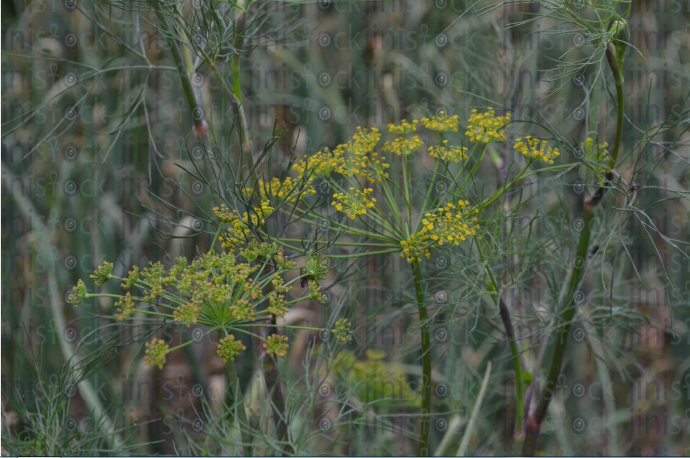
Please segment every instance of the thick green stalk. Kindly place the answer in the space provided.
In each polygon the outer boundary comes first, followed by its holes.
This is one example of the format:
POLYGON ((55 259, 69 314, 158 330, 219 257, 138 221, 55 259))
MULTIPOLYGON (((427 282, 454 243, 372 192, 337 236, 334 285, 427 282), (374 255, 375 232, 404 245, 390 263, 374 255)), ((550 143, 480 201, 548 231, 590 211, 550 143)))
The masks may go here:
MULTIPOLYGON (((231 66, 232 70, 233 92, 235 98, 231 99, 235 105, 240 121, 242 144, 242 148, 246 155, 252 162, 251 167, 255 162, 253 155, 251 137, 247 125, 245 114, 242 106, 242 97, 240 79, 240 53, 243 48, 245 39, 244 35, 246 23, 246 9, 235 18, 235 40, 234 45, 236 53, 233 56, 231 66)), ((247 8, 250 5, 248 1, 247 8)))
MULTIPOLYGON (((161 26, 164 30, 167 42, 170 47, 172 56, 180 76, 184 93, 191 110, 197 105, 197 101, 185 61, 178 47, 176 39, 172 36, 166 15, 161 10, 160 5, 158 0, 154 0, 153 4, 157 18, 161 26)), ((208 127, 203 116, 194 116, 193 114, 192 119, 194 125, 195 131, 204 134, 208 131, 208 127)))
POLYGON ((516 413, 514 431, 513 435, 514 443, 513 448, 516 452, 521 449, 524 438, 523 424, 524 414, 524 376, 521 365, 519 351, 509 310, 502 297, 497 300, 501 318, 504 325, 513 361, 513 365, 516 381, 516 413))
POLYGON ((421 429, 418 456, 425 456, 429 455, 428 444, 431 407, 431 365, 432 361, 430 335, 428 316, 424 295, 425 295, 420 263, 414 262, 412 266, 419 313, 421 341, 422 349, 422 398, 420 427, 421 429))
MULTIPOLYGON (((546 414, 551 398, 546 392, 547 388, 556 385, 561 368, 569 333, 576 308, 574 297, 574 293, 580 282, 585 269, 573 269, 564 297, 564 305, 559 314, 563 324, 559 327, 555 345, 549 366, 545 386, 535 411, 529 417, 527 421, 527 430, 522 450, 522 456, 534 456, 541 425, 546 414)), ((577 256, 586 259, 589 247, 590 232, 590 223, 594 212, 585 206, 584 217, 584 227, 580 235, 577 248, 577 256)))
MULTIPOLYGON (((624 115, 624 104, 623 83, 624 81, 622 69, 622 63, 618 56, 617 48, 612 42, 607 45, 606 56, 613 75, 616 89, 617 105, 617 120, 615 137, 613 146, 610 155, 609 168, 615 168, 621 144, 624 115)), ((611 179, 610 173, 607 173, 607 179, 611 179)))
POLYGON ((490 268, 487 265, 486 270, 491 282, 491 290, 496 293, 496 304, 499 310, 499 314, 503 323, 506 333, 506 337, 508 342, 512 357, 516 383, 516 413, 513 437, 513 449, 517 454, 521 450, 524 439, 523 421, 524 419, 524 376, 520 359, 519 349, 515 337, 514 328, 509 310, 501 294, 498 290, 497 283, 490 268))
MULTIPOLYGON (((567 339, 575 312, 575 305, 573 295, 581 280, 584 270, 574 269, 572 273, 565 295, 565 305, 561 313, 562 322, 564 323, 559 330, 561 334, 556 342, 547 375, 546 386, 555 385, 561 369, 567 339)), ((617 105, 617 120, 615 137, 609 164, 610 169, 615 168, 622 139, 622 132, 624 117, 624 107, 622 61, 625 45, 622 41, 617 43, 607 43, 606 53, 607 59, 615 81, 617 105)), ((543 392, 534 412, 531 412, 527 422, 527 432, 522 451, 522 455, 534 455, 536 448, 541 424, 546 414, 551 396, 546 396, 543 392)), ((593 194, 586 196, 583 203, 584 211, 584 227, 580 235, 577 248, 577 256, 585 260, 589 250, 589 242, 591 233, 590 224, 595 208, 602 199, 606 188, 600 186, 593 194)), ((612 172, 607 172, 606 177, 609 182, 613 177, 612 172)))
POLYGON ((234 361, 229 361, 228 364, 229 388, 233 401, 241 434, 245 456, 252 456, 251 444, 250 427, 247 418, 238 376, 236 371, 234 361))

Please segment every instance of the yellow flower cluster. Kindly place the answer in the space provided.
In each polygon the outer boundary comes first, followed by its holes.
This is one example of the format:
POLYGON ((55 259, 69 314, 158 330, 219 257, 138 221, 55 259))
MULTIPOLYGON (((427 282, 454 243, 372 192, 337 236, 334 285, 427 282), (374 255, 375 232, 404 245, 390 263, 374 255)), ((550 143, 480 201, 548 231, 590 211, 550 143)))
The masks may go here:
POLYGON ((417 128, 417 120, 413 120, 411 123, 404 120, 398 125, 392 124, 388 124, 388 128, 389 132, 397 134, 403 136, 415 132, 417 128))
POLYGON ((552 160, 560 155, 559 150, 550 146, 546 149, 547 141, 536 138, 531 138, 531 136, 526 136, 524 142, 521 138, 516 139, 515 145, 515 149, 527 157, 551 164, 555 162, 552 160))
POLYGON ((269 305, 267 309, 269 313, 277 316, 283 319, 285 315, 289 310, 285 296, 281 294, 274 294, 269 297, 269 305))
POLYGON ((458 130, 458 122, 459 118, 458 115, 451 116, 447 116, 445 112, 441 111, 438 116, 430 118, 422 118, 421 121, 422 123, 427 129, 443 133, 452 131, 454 132, 458 130))
POLYGON ((340 318, 335 324, 334 332, 336 336, 341 342, 346 343, 349 341, 353 340, 352 335, 351 323, 345 318, 340 318))
POLYGON ((383 148, 383 152, 388 152, 396 154, 399 156, 409 156, 413 152, 423 145, 423 143, 419 137, 416 135, 410 139, 407 139, 401 136, 392 142, 386 142, 383 148))
POLYGON ((238 321, 255 321, 255 311, 251 303, 246 299, 238 299, 230 308, 231 314, 234 319, 238 321))
POLYGON ((470 202, 459 200, 457 206, 451 202, 434 212, 426 213, 421 221, 422 226, 418 233, 410 236, 407 241, 400 241, 403 251, 400 256, 410 262, 416 261, 421 262, 423 256, 428 258, 432 255, 428 249, 436 245, 440 246, 449 243, 457 246, 469 236, 474 236, 479 228, 476 217, 470 217, 479 210, 472 210, 468 208, 470 202))
POLYGON ((147 365, 158 367, 161 371, 166 361, 166 356, 169 351, 169 346, 161 339, 153 338, 151 342, 145 344, 146 348, 144 360, 147 365))
POLYGON ((130 317, 134 310, 135 306, 132 300, 131 295, 128 291, 125 296, 120 298, 121 299, 114 303, 114 306, 117 307, 116 312, 114 315, 117 321, 124 321, 130 317))
POLYGON ((275 334, 271 334, 273 335, 268 336, 266 343, 264 345, 267 354, 270 355, 274 354, 279 357, 285 357, 287 354, 287 350, 289 347, 288 340, 288 336, 282 336, 275 334))
POLYGON ((219 340, 217 347, 217 354, 222 358, 224 363, 228 363, 228 360, 234 362, 236 356, 239 355, 240 351, 246 350, 246 348, 241 341, 236 341, 234 335, 229 335, 219 340))
POLYGON ((380 139, 380 134, 377 128, 373 128, 368 132, 358 127, 358 131, 349 142, 336 148, 336 152, 344 158, 345 152, 349 153, 347 157, 342 164, 337 170, 337 172, 347 177, 358 176, 366 177, 370 182, 379 182, 388 177, 386 170, 390 167, 374 150, 380 139))
POLYGON ((375 205, 376 199, 368 196, 373 192, 373 188, 367 188, 361 191, 351 187, 348 193, 343 192, 334 194, 333 197, 336 200, 331 203, 336 209, 338 211, 345 211, 350 218, 354 220, 357 216, 366 214, 368 209, 373 208, 375 205))
POLYGON ((467 159, 466 153, 467 149, 466 147, 452 146, 448 146, 448 140, 444 140, 442 144, 440 145, 433 146, 429 148, 430 156, 437 159, 448 162, 451 161, 455 163, 467 159))
POLYGON ((231 226, 227 228, 223 236, 219 236, 219 239, 222 243, 222 247, 228 248, 230 253, 234 253, 236 247, 248 239, 251 232, 250 227, 261 227, 265 222, 265 218, 275 211, 268 200, 262 200, 260 209, 257 212, 250 215, 245 211, 241 218, 236 210, 231 211, 223 204, 219 207, 213 207, 214 213, 221 223, 227 223, 231 226))
POLYGON ((104 261, 102 265, 98 267, 90 277, 98 287, 99 286, 103 285, 110 277, 113 267, 113 263, 107 262, 104 261))
POLYGON ((486 143, 507 140, 503 127, 509 122, 511 117, 509 113, 504 116, 495 116, 494 110, 490 109, 484 113, 479 113, 474 108, 468 122, 468 127, 465 135, 469 137, 470 141, 481 143, 486 143))
POLYGON ((298 173, 297 182, 306 179, 306 185, 310 187, 315 179, 322 179, 329 178, 332 173, 339 170, 342 165, 344 152, 341 148, 333 152, 326 148, 325 149, 303 159, 295 163, 292 168, 298 173))
MULTIPOLYGON (((338 173, 348 177, 362 176, 373 182, 380 182, 384 178, 388 177, 386 170, 390 167, 374 150, 380 139, 379 129, 373 128, 368 131, 358 127, 357 132, 349 142, 339 145, 332 151, 327 149, 299 161, 291 167, 299 174, 297 181, 305 179, 307 185, 311 185, 316 178, 328 178, 333 173, 338 173)), ((310 193, 314 193, 313 189, 310 193)))
POLYGON ((74 305, 75 308, 86 298, 87 294, 86 287, 83 281, 79 278, 77 285, 73 287, 67 298, 67 302, 74 305))
POLYGON ((174 321, 178 323, 183 323, 189 328, 193 322, 196 325, 198 317, 201 312, 202 308, 200 304, 193 302, 189 302, 191 303, 186 303, 180 306, 175 310, 173 312, 174 321))
MULTIPOLYGON (((294 180, 293 178, 288 176, 281 182, 279 178, 273 177, 270 182, 264 183, 264 188, 262 191, 262 199, 265 199, 270 196, 280 199, 287 199, 291 202, 295 202, 302 197, 298 188, 298 180, 294 180)), ((316 193, 313 189, 309 193, 316 193)))
MULTIPOLYGON (((610 154, 608 150, 609 144, 606 142, 599 144, 597 148, 593 139, 588 136, 585 142, 580 144, 587 158, 589 158, 597 162, 602 163, 608 166, 611 159, 610 154)), ((596 169, 603 174, 607 173, 607 169, 601 166, 597 166, 596 169)))

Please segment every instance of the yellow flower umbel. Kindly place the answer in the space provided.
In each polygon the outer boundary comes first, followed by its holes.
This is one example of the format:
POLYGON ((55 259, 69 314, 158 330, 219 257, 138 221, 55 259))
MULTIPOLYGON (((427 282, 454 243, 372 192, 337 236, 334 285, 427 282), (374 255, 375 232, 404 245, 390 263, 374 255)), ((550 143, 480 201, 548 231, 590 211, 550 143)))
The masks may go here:
POLYGON ((269 313, 278 316, 276 317, 284 318, 286 314, 289 310, 284 294, 274 294, 269 297, 269 305, 267 309, 269 313))
MULTIPOLYGON (((584 154, 588 159, 608 165, 611 159, 610 154, 608 150, 609 144, 606 142, 597 146, 592 138, 588 137, 585 142, 580 144, 584 154)), ((596 170, 603 174, 607 174, 607 169, 601 166, 597 166, 596 170)))
POLYGON ((402 136, 407 135, 416 131, 418 121, 414 119, 411 123, 404 120, 398 125, 392 124, 388 124, 388 128, 389 132, 397 134, 402 136))
POLYGON ((339 340, 344 343, 353 340, 352 335, 351 323, 346 318, 340 318, 335 324, 334 333, 339 340))
POLYGON ((444 140, 442 144, 430 147, 429 152, 431 157, 447 162, 452 162, 456 163, 462 160, 467 159, 466 153, 467 149, 466 147, 452 146, 448 147, 448 140, 444 140))
POLYGON ((202 309, 201 305, 192 303, 187 303, 180 306, 175 310, 173 311, 174 321, 176 322, 185 324, 189 328, 192 323, 196 324, 200 313, 202 309))
POLYGON ((90 277, 98 287, 99 286, 103 285, 110 277, 113 267, 113 263, 103 262, 103 264, 97 268, 94 272, 90 277))
MULTIPOLYGON (((341 169, 343 162, 344 149, 338 149, 332 152, 327 147, 325 149, 303 159, 294 164, 292 168, 298 173, 297 181, 306 180, 306 184, 310 187, 315 179, 324 179, 329 178, 332 173, 341 169)), ((313 193, 312 190, 308 193, 313 193)))
POLYGON ((229 335, 219 340, 217 347, 217 354, 222 358, 224 363, 230 361, 234 362, 236 356, 239 355, 240 351, 246 350, 246 347, 240 341, 236 341, 234 335, 229 335))
POLYGON ((146 344, 146 355, 144 358, 146 364, 151 366, 158 367, 161 371, 166 361, 166 356, 169 351, 169 346, 165 344, 163 340, 157 338, 153 338, 151 342, 146 344))
POLYGON ((524 142, 521 138, 516 139, 515 145, 515 149, 527 157, 532 159, 537 160, 550 164, 554 163, 553 159, 560 155, 559 150, 550 146, 546 149, 547 141, 527 136, 524 142))
POLYGON ((123 321, 129 318, 133 312, 135 307, 134 303, 132 300, 131 295, 128 291, 125 296, 120 298, 120 300, 115 302, 113 306, 117 307, 116 312, 114 315, 117 321, 123 321))
POLYGON ((470 210, 468 201, 459 200, 457 206, 451 202, 434 212, 426 213, 421 222, 421 228, 417 233, 410 236, 407 241, 399 242, 403 248, 400 258, 406 258, 409 263, 416 261, 421 262, 423 257, 429 258, 431 254, 429 248, 436 246, 442 246, 447 243, 457 246, 469 236, 474 236, 479 227, 476 223, 477 219, 470 216, 479 212, 475 210, 470 210))
POLYGON ((468 126, 465 135, 469 137, 470 141, 481 143, 486 143, 502 141, 507 139, 503 128, 510 120, 510 113, 503 116, 496 117, 493 108, 484 113, 479 113, 474 108, 468 122, 468 126))
POLYGON ((333 197, 336 200, 331 203, 336 209, 338 211, 345 211, 350 218, 354 220, 358 216, 363 215, 367 213, 367 209, 375 207, 376 199, 368 196, 373 192, 373 188, 367 188, 361 191, 351 187, 348 194, 343 192, 334 194, 333 197))
POLYGON ((79 278, 77 285, 72 288, 72 290, 68 296, 67 301, 68 303, 73 304, 75 308, 87 297, 86 287, 83 281, 79 278))
POLYGON ((264 224, 267 217, 273 213, 274 209, 268 200, 262 200, 260 208, 258 208, 250 215, 246 211, 241 218, 236 210, 230 210, 223 205, 213 208, 214 213, 221 223, 230 225, 225 231, 224 235, 218 237, 223 248, 228 248, 230 253, 234 253, 236 248, 248 240, 251 234, 251 227, 260 227, 264 224))
POLYGON ((386 142, 383 148, 383 152, 388 152, 396 154, 399 156, 409 156, 413 152, 423 145, 423 143, 419 137, 416 135, 410 139, 406 139, 405 137, 399 137, 392 142, 386 142))
POLYGON ((438 116, 430 118, 422 118, 421 121, 424 126, 428 129, 442 133, 447 132, 456 132, 458 129, 458 122, 459 118, 458 115, 451 116, 447 116, 445 112, 441 111, 438 116))
MULTIPOLYGON (((82 279, 74 289, 69 301, 76 305, 88 297, 117 297, 115 319, 119 321, 143 319, 149 324, 154 316, 154 326, 165 327, 198 324, 208 330, 171 348, 163 340, 156 338, 147 343, 144 360, 146 364, 162 369, 168 354, 191 344, 214 332, 221 332, 224 337, 218 346, 218 353, 228 364, 245 347, 233 337, 234 331, 247 333, 261 340, 265 337, 252 331, 254 322, 258 317, 263 321, 271 316, 285 317, 292 305, 315 298, 322 300, 327 299, 318 282, 324 279, 328 272, 328 261, 323 255, 309 251, 300 255, 305 259, 304 266, 300 268, 285 256, 282 248, 276 243, 263 243, 253 240, 237 255, 225 251, 217 252, 213 249, 189 262, 181 256, 168 268, 160 262, 149 262, 149 266, 140 270, 134 266, 126 279, 108 273, 108 277, 121 281, 124 289, 136 288, 138 294, 128 291, 123 295, 88 293, 82 279), (289 301, 285 297, 296 281, 304 286, 309 283, 309 294, 301 294, 289 301), (282 278, 289 275, 290 281, 282 278)), ((273 321, 259 326, 273 328, 266 344, 268 354, 284 357, 287 353, 287 338, 274 335, 278 329, 285 328, 325 331, 319 328, 280 325, 273 321)), ((214 210, 223 224, 232 224, 238 213, 219 206, 214 210)), ((96 275, 103 280, 110 267, 106 264, 96 275)))
POLYGON ((279 357, 283 357, 284 358, 287 354, 287 350, 289 346, 287 336, 282 336, 275 334, 271 334, 273 335, 268 336, 267 340, 264 345, 267 354, 271 355, 274 354, 279 357))

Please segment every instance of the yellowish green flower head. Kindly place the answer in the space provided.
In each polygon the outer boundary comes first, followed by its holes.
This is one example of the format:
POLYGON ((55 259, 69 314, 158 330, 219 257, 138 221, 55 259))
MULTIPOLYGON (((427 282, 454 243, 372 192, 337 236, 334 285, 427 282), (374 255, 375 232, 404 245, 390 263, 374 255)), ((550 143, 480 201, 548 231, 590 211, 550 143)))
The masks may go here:
POLYGON ((129 289, 135 285, 139 278, 139 267, 135 265, 131 267, 133 268, 129 271, 128 276, 125 280, 120 286, 124 289, 129 289))
POLYGON ((388 124, 388 128, 389 132, 402 136, 407 135, 416 131, 418 121, 414 119, 411 123, 404 120, 398 125, 392 124, 388 124))
POLYGON ((331 152, 327 147, 323 150, 302 159, 294 164, 292 168, 298 173, 297 181, 306 180, 306 185, 310 186, 315 179, 326 179, 330 177, 332 173, 336 172, 342 167, 344 151, 341 149, 331 152))
POLYGON ((515 149, 528 158, 538 160, 550 164, 554 163, 553 159, 560 155, 559 150, 549 146, 547 149, 547 141, 536 138, 531 138, 531 136, 527 136, 524 140, 519 138, 515 141, 515 149))
POLYGON ((328 260, 323 257, 321 253, 315 253, 311 250, 306 253, 306 264, 301 270, 301 275, 303 275, 306 280, 318 281, 323 280, 328 272, 328 260))
MULTIPOLYGON (((587 137, 585 143, 581 143, 580 145, 586 157, 591 160, 608 165, 611 159, 610 154, 608 150, 609 144, 606 142, 596 145, 594 139, 587 137)), ((605 174, 607 173, 607 168, 600 166, 595 167, 600 173, 605 174)))
POLYGON ((375 207, 376 199, 368 196, 373 192, 373 188, 367 188, 361 191, 351 187, 348 192, 337 193, 332 196, 335 200, 331 203, 336 209, 338 211, 345 211, 348 216, 353 220, 362 215, 367 214, 367 210, 375 207))
POLYGON ((224 337, 218 342, 218 350, 215 352, 222 358, 224 363, 230 361, 235 362, 235 356, 239 355, 241 351, 248 349, 239 340, 235 340, 235 336, 231 334, 224 337))
POLYGON ((346 343, 353 340, 352 335, 351 323, 346 318, 340 318, 335 324, 334 333, 341 342, 346 343))
POLYGON ((75 309, 87 296, 86 286, 83 281, 79 278, 77 285, 73 287, 71 293, 68 295, 67 302, 74 305, 75 309))
POLYGON ((331 367, 338 378, 355 392, 359 399, 366 399, 380 407, 386 406, 391 409, 405 407, 420 406, 422 397, 419 392, 412 390, 408 383, 403 382, 407 379, 405 371, 399 364, 385 361, 386 353, 368 348, 364 354, 365 360, 346 350, 340 351, 334 359, 331 367), (370 386, 377 386, 381 388, 372 390, 370 386), (397 389, 392 387, 401 387, 397 389))
POLYGON ((217 354, 222 358, 224 363, 230 361, 234 362, 235 357, 239 355, 241 351, 246 350, 246 348, 241 341, 236 341, 234 335, 229 335, 219 340, 217 347, 217 354))
POLYGON ((465 135, 468 136, 470 141, 480 143, 487 143, 503 141, 507 139, 503 128, 509 122, 511 117, 509 113, 504 116, 495 116, 495 112, 491 107, 486 113, 478 113, 476 109, 472 109, 472 113, 468 121, 468 126, 465 135))
POLYGON ((246 248, 240 251, 241 256, 251 262, 257 260, 264 261, 270 259, 275 255, 282 251, 275 242, 271 243, 261 243, 257 241, 251 241, 246 248))
POLYGON ((282 336, 275 334, 271 334, 273 335, 268 336, 267 341, 263 344, 267 354, 272 355, 283 358, 287 355, 287 351, 289 347, 288 340, 288 336, 282 336))
POLYGON ((117 321, 124 321, 130 317, 135 309, 135 305, 133 301, 129 292, 127 292, 125 296, 120 298, 119 300, 114 303, 114 305, 116 308, 116 312, 114 315, 117 321))
POLYGON ((202 310, 201 304, 195 303, 190 302, 182 305, 173 311, 174 322, 185 324, 189 328, 192 324, 196 324, 199 316, 202 310))
POLYGON ((169 352, 169 346, 161 339, 153 338, 151 342, 146 344, 146 355, 144 358, 145 363, 153 367, 157 367, 161 371, 166 361, 166 356, 169 352))
POLYGON ((309 297, 323 304, 328 303, 328 295, 322 292, 320 284, 316 281, 310 279, 308 282, 309 293, 309 297))
POLYGON ((399 156, 408 156, 424 144, 419 137, 420 136, 415 135, 411 139, 407 139, 404 137, 399 137, 392 142, 386 142, 382 151, 396 154, 399 156))
POLYGON ((226 228, 224 234, 219 237, 222 247, 228 248, 231 253, 234 253, 235 249, 249 239, 251 232, 250 227, 261 227, 265 222, 266 218, 272 214, 274 209, 268 200, 262 200, 260 208, 257 208, 257 212, 250 215, 246 211, 241 218, 236 210, 230 210, 223 204, 219 207, 213 207, 214 213, 221 223, 230 225, 230 227, 226 228))
POLYGON ((469 201, 458 200, 457 206, 451 202, 433 212, 425 213, 421 228, 417 233, 412 235, 405 241, 400 242, 403 249, 400 258, 406 258, 409 263, 416 261, 421 263, 423 257, 431 257, 430 248, 442 246, 446 244, 458 245, 468 237, 476 235, 478 229, 477 218, 472 216, 479 212, 469 208, 469 201))
POLYGON ((110 277, 113 267, 113 263, 107 262, 103 262, 103 264, 97 268, 94 272, 90 277, 98 287, 99 286, 103 285, 110 277))
POLYGON ((278 316, 276 317, 284 318, 286 314, 289 310, 284 294, 275 293, 269 297, 269 305, 267 309, 269 313, 278 316))
POLYGON ((448 140, 444 140, 442 144, 430 147, 429 150, 430 156, 434 158, 439 159, 445 162, 452 162, 456 163, 467 158, 466 153, 467 149, 466 147, 452 146, 448 146, 448 140))
POLYGON ((429 118, 422 118, 421 121, 424 126, 428 129, 442 133, 447 132, 457 132, 459 119, 458 115, 451 116, 447 116, 445 112, 441 111, 438 116, 429 118))

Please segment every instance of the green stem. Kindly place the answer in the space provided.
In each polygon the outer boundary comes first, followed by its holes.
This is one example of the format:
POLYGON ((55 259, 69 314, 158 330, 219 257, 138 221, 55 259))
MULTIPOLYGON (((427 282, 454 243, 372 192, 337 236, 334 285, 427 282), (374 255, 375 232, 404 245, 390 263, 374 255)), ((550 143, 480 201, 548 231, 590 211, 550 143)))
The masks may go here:
POLYGON ((512 182, 507 185, 501 190, 480 204, 479 207, 482 208, 488 207, 490 204, 494 202, 507 192, 513 186, 520 180, 525 172, 530 166, 534 161, 533 157, 515 178, 512 182))
POLYGON ((427 210, 429 204, 434 205, 431 202, 431 195, 434 187, 433 184, 433 180, 437 174, 439 170, 441 165, 441 161, 437 160, 433 173, 431 177, 431 181, 424 201, 422 205, 422 209, 416 225, 414 233, 419 232, 422 221, 427 210))
POLYGON ((385 254, 398 253, 402 251, 402 248, 395 248, 395 249, 379 251, 375 252, 367 252, 355 254, 341 255, 328 255, 329 258, 339 259, 340 258, 345 259, 361 257, 370 256, 381 255, 385 254))
MULTIPOLYGON (((197 100, 189 74, 186 67, 185 61, 180 51, 176 40, 173 36, 168 23, 167 17, 162 11, 158 0, 153 1, 156 16, 164 31, 168 44, 170 47, 172 56, 180 76, 184 94, 192 110, 197 104, 197 100)), ((199 131, 203 131, 206 120, 202 117, 197 120, 193 115, 192 120, 194 125, 199 131)))
MULTIPOLYGON (((558 334, 549 367, 544 391, 541 395, 535 411, 530 414, 527 423, 527 430, 522 450, 522 456, 534 456, 541 425, 545 416, 552 396, 546 393, 546 387, 555 386, 560 372, 567 342, 567 338, 569 334, 576 308, 573 295, 580 282, 585 269, 573 269, 564 297, 564 305, 559 314, 563 323, 557 330, 558 334)), ((584 218, 584 227, 580 235, 577 248, 577 256, 586 259, 589 247, 590 232, 590 223, 594 212, 585 205, 584 218)))
POLYGON ((235 18, 235 40, 234 45, 236 53, 233 56, 231 64, 234 100, 231 98, 235 105, 240 121, 241 128, 242 148, 249 160, 251 160, 251 167, 254 167, 254 161, 252 148, 251 137, 247 125, 245 114, 242 105, 242 97, 240 79, 240 53, 243 48, 245 39, 244 34, 245 30, 247 10, 251 2, 247 2, 245 9, 235 18))
POLYGON ((408 218, 407 223, 407 236, 411 235, 412 215, 412 203, 410 197, 410 185, 409 162, 409 155, 407 155, 402 157, 403 179, 404 195, 407 208, 407 214, 408 218))
POLYGON ((524 439, 523 423, 524 415, 524 376, 520 359, 519 350, 515 335, 514 328, 509 310, 497 286, 496 281, 490 268, 487 265, 486 269, 492 283, 494 292, 496 292, 496 304, 506 332, 506 336, 510 349, 513 362, 513 366, 516 382, 516 416, 513 436, 514 440, 513 448, 517 453, 521 450, 524 439))
POLYGON ((421 416, 420 423, 421 431, 418 454, 420 456, 427 456, 429 453, 428 446, 431 406, 431 369, 432 361, 428 313, 425 303, 424 292, 424 287, 420 263, 416 262, 412 264, 419 315, 422 351, 422 395, 421 416))
POLYGON ((233 399, 236 413, 236 417, 238 421, 246 457, 252 455, 251 445, 250 426, 247 418, 242 394, 239 381, 234 362, 232 361, 228 361, 228 366, 229 386, 232 399, 233 399))
MULTIPOLYGON (((606 53, 611 71, 613 75, 615 83, 617 99, 617 120, 615 137, 613 146, 610 155, 609 168, 614 169, 616 165, 617 159, 621 144, 623 126, 624 110, 623 78, 622 67, 622 62, 618 60, 616 49, 614 44, 610 43, 607 47, 606 53)), ((611 172, 607 172, 607 178, 612 179, 608 176, 611 172)))

